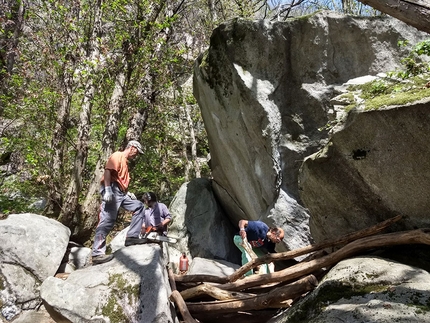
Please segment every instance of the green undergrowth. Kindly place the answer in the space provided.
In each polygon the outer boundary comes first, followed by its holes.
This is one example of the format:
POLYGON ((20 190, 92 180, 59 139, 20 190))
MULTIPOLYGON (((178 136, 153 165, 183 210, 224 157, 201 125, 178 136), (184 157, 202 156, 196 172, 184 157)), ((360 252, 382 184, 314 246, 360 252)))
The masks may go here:
POLYGON ((355 107, 362 106, 366 110, 375 110, 389 106, 404 105, 418 101, 426 98, 430 98, 430 89, 429 85, 430 79, 430 74, 427 74, 414 77, 404 81, 389 79, 380 79, 361 85, 350 86, 348 90, 355 92, 360 99, 365 101, 361 103, 356 102, 351 92, 347 98, 353 97, 351 104, 345 107, 345 110, 348 111, 355 107))
MULTIPOLYGON (((342 97, 349 103, 344 109, 347 112, 355 108, 361 108, 365 110, 375 110, 391 106, 406 105, 430 97, 430 65, 429 61, 430 53, 430 39, 418 43, 412 47, 408 55, 401 59, 402 68, 398 70, 389 72, 383 77, 365 84, 350 86, 348 89, 349 93, 345 93, 342 97)), ((398 46, 403 47, 408 45, 408 41, 399 41, 398 46)))

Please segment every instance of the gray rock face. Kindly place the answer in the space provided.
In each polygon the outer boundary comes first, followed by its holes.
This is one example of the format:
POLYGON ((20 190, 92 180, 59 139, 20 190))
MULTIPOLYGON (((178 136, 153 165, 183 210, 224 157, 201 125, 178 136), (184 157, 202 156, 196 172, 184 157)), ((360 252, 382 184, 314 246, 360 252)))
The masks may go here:
POLYGON ((73 322, 112 322, 112 320, 119 322, 148 323, 169 323, 178 322, 174 311, 169 300, 171 291, 167 275, 165 258, 161 247, 157 243, 137 246, 130 246, 117 251, 113 260, 107 263, 78 270, 72 272, 66 280, 50 277, 42 283, 40 294, 52 316, 73 322))
POLYGON ((428 212, 430 205, 428 184, 430 180, 430 149, 427 136, 430 131, 429 101, 400 107, 395 107, 373 111, 355 111, 349 115, 343 127, 334 133, 328 145, 322 150, 306 159, 303 165, 300 178, 302 198, 312 215, 310 223, 313 237, 318 241, 328 237, 334 237, 367 227, 398 214, 406 215, 407 219, 398 224, 396 230, 430 227, 430 219, 428 212))
POLYGON ((241 218, 266 221, 270 225, 281 225, 288 233, 285 242, 286 250, 309 244, 309 231, 303 230, 310 217, 304 208, 299 194, 298 177, 299 169, 304 158, 319 150, 327 141, 327 131, 318 131, 336 117, 329 100, 336 95, 336 85, 357 77, 395 69, 408 49, 396 46, 399 39, 407 39, 413 44, 428 37, 426 33, 420 33, 414 28, 392 18, 354 18, 331 13, 321 13, 314 16, 298 19, 285 23, 270 23, 266 21, 246 21, 238 19, 223 24, 214 31, 208 53, 196 62, 194 73, 194 93, 201 108, 210 146, 214 190, 223 207, 234 224, 241 218))
POLYGON ((70 230, 58 222, 36 214, 12 214, 4 220, 0 220, 0 304, 2 316, 9 320, 13 319, 23 310, 35 309, 40 303, 39 294, 39 286, 46 278, 55 274, 60 264, 69 240, 70 230))
POLYGON ((169 255, 171 263, 178 263, 181 254, 184 252, 189 256, 191 262, 193 257, 198 257, 212 259, 220 259, 235 263, 240 263, 240 253, 233 241, 233 237, 238 228, 231 223, 225 213, 219 205, 215 197, 210 180, 201 178, 190 181, 182 185, 169 207, 171 213, 173 217, 173 222, 169 229, 169 234, 178 238, 178 242, 174 245, 169 246, 169 255))
POLYGON ((230 263, 226 261, 218 260, 207 259, 198 257, 195 257, 192 262, 187 273, 189 275, 210 275, 222 277, 226 277, 234 273, 240 266, 236 264, 230 263))
POLYGON ((301 322, 315 323, 326 322, 376 322, 380 323, 407 322, 425 323, 430 322, 430 317, 427 312, 430 296, 429 273, 421 269, 405 265, 378 257, 358 257, 352 259, 344 260, 331 269, 319 286, 302 301, 283 315, 269 322, 274 323, 301 322))

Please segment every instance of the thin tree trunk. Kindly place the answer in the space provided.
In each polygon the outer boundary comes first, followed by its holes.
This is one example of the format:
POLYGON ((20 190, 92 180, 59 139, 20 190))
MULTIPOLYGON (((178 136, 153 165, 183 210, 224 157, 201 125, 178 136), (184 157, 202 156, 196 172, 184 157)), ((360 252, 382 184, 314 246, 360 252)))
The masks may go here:
MULTIPOLYGON (((91 124, 90 119, 92 108, 92 102, 95 91, 94 77, 95 79, 97 72, 101 67, 99 63, 91 72, 85 90, 84 98, 81 111, 78 129, 77 150, 74 162, 74 166, 71 178, 63 204, 63 210, 60 216, 59 221, 74 231, 74 227, 78 225, 77 223, 73 224, 76 213, 80 212, 78 200, 82 189, 82 174, 86 166, 88 154, 88 146, 91 124)), ((99 27, 101 24, 101 1, 99 0, 97 4, 94 8, 95 12, 92 34, 89 38, 91 51, 88 58, 91 62, 95 62, 100 53, 99 51, 97 39, 100 33, 99 27)))
MULTIPOLYGON (((3 5, 3 10, 10 9, 10 17, 6 17, 6 12, 0 12, 0 19, 2 19, 2 26, 4 26, 4 31, 1 35, 5 37, 0 40, 0 94, 8 95, 9 90, 7 84, 8 80, 12 74, 18 51, 19 38, 21 36, 24 25, 24 16, 25 10, 23 1, 13 1, 14 5, 11 5, 10 8, 6 8, 6 4, 3 5)), ((3 116, 4 106, 0 100, 0 116, 3 116)))
POLYGON ((64 174, 63 165, 64 151, 66 147, 64 143, 66 136, 69 122, 71 98, 72 96, 72 81, 70 75, 63 75, 64 79, 60 82, 64 84, 63 91, 63 97, 58 111, 52 139, 51 146, 53 152, 52 161, 52 169, 51 178, 48 195, 49 199, 45 208, 45 212, 51 216, 59 217, 62 207, 62 201, 61 197, 64 174))
MULTIPOLYGON (((179 126, 183 135, 181 136, 182 152, 183 159, 185 160, 184 169, 184 181, 187 182, 190 180, 190 176, 191 164, 188 158, 187 146, 187 142, 185 134, 186 133, 184 124, 183 122, 182 113, 180 113, 179 122, 179 126)), ((179 107, 180 111, 184 111, 184 107, 180 106, 182 107, 179 107)))
POLYGON ((187 122, 190 135, 191 145, 191 157, 194 168, 195 174, 195 178, 199 178, 201 177, 200 166, 197 159, 197 151, 196 146, 197 148, 197 143, 194 130, 194 125, 191 116, 190 111, 190 107, 189 105, 185 105, 184 109, 187 122))
POLYGON ((110 103, 108 108, 110 112, 103 135, 102 148, 91 183, 88 189, 88 192, 82 206, 82 218, 75 221, 79 224, 79 228, 74 237, 77 242, 84 242, 90 238, 92 231, 98 220, 98 211, 100 204, 100 196, 99 192, 100 188, 100 183, 106 162, 108 158, 115 150, 115 145, 118 135, 118 127, 123 110, 122 100, 124 95, 126 84, 126 76, 124 72, 120 72, 117 76, 114 89, 112 93, 110 103))

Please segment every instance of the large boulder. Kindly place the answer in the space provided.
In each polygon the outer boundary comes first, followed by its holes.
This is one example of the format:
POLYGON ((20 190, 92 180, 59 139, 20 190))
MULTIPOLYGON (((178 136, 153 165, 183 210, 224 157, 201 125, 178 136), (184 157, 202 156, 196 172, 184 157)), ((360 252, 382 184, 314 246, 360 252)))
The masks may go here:
POLYGON ((404 230, 429 227, 430 191, 430 145, 427 136, 430 132, 430 99, 414 103, 404 106, 388 107, 370 111, 362 109, 356 109, 351 112, 343 125, 333 135, 326 147, 305 160, 300 177, 301 195, 303 201, 312 214, 310 224, 312 235, 319 242, 327 237, 335 237, 373 225, 390 217, 401 214, 407 218, 396 226, 396 230, 404 230))
POLYGON ((167 262, 162 249, 158 244, 147 244, 122 248, 114 253, 114 259, 107 263, 78 270, 71 273, 66 280, 50 277, 42 283, 40 293, 47 309, 57 321, 113 323, 131 322, 142 323, 168 323, 178 322, 174 309, 169 300, 171 292, 166 269, 167 262))
POLYGON ((65 253, 69 240, 70 230, 59 222, 36 214, 12 214, 0 222, 0 304, 2 316, 9 320, 13 319, 24 310, 34 309, 40 305, 39 288, 43 281, 57 272, 65 253))
POLYGON ((225 23, 214 30, 208 52, 196 61, 194 72, 194 94, 201 108, 210 147, 214 191, 227 214, 235 224, 241 218, 266 221, 270 225, 281 225, 288 233, 284 242, 286 249, 293 249, 310 243, 310 235, 307 226, 309 215, 303 205, 299 194, 298 177, 299 169, 304 158, 319 150, 327 142, 328 134, 325 126, 337 116, 329 100, 337 94, 336 86, 352 78, 396 69, 410 48, 397 46, 398 40, 407 40, 412 44, 425 39, 429 36, 391 17, 356 18, 329 12, 322 12, 314 15, 285 22, 251 21, 236 19, 225 23))
POLYGON ((234 234, 238 231, 238 227, 232 224, 228 217, 220 206, 213 192, 212 183, 210 179, 198 178, 186 183, 182 185, 169 207, 169 209, 173 217, 172 225, 169 228, 169 234, 178 238, 178 242, 174 245, 170 245, 168 251, 171 264, 177 264, 182 253, 186 252, 191 263, 194 257, 225 260, 236 264, 240 263, 240 252, 234 244, 233 239, 234 234))
POLYGON ((344 260, 333 267, 320 283, 317 288, 284 314, 269 321, 274 323, 306 322, 310 323, 329 322, 346 322, 350 323, 369 322, 387 323, 396 322, 407 322, 426 323, 430 322, 430 316, 428 315, 430 294, 429 273, 422 269, 398 263, 394 261, 372 256, 365 256, 344 260))

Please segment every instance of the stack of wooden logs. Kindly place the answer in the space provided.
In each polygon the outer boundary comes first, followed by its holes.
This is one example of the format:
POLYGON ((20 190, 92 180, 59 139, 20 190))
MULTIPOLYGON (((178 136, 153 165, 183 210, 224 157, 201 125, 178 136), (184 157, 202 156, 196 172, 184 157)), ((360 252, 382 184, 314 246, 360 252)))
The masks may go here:
POLYGON ((282 309, 290 307, 292 303, 316 287, 318 283, 317 277, 340 261, 371 249, 404 244, 430 244, 430 229, 423 229, 400 232, 381 234, 384 229, 401 219, 400 215, 366 229, 350 234, 338 239, 327 241, 295 250, 267 255, 253 260, 240 268, 228 277, 222 277, 207 275, 176 275, 169 269, 169 275, 172 292, 170 298, 174 302, 183 322, 188 323, 202 322, 209 323, 223 320, 236 323, 245 322, 264 322, 282 309), (244 277, 245 273, 261 264, 296 258, 307 254, 311 255, 304 260, 282 270, 269 274, 253 275, 244 277))

